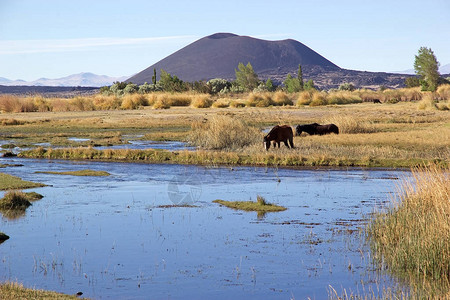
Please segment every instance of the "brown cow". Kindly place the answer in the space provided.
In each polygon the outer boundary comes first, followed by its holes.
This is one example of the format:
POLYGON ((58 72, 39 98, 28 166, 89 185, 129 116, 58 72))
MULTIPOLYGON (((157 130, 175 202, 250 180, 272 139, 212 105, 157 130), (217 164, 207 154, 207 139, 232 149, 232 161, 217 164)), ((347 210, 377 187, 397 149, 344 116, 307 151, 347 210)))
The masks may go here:
POLYGON ((267 151, 270 147, 271 140, 273 143, 274 148, 275 148, 277 144, 279 149, 280 145, 280 142, 284 142, 285 146, 289 148, 294 148, 293 139, 293 132, 291 127, 287 125, 278 125, 274 127, 273 127, 269 133, 264 137, 264 142, 265 148, 267 151))

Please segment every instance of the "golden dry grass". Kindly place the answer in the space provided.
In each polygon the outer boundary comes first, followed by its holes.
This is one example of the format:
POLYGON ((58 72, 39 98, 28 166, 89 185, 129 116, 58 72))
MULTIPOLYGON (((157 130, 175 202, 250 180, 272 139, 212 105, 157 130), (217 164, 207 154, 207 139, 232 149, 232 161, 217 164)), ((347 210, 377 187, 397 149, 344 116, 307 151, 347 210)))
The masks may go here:
POLYGON ((412 172, 412 180, 404 179, 399 187, 392 205, 387 211, 376 214, 368 227, 368 235, 372 242, 372 246, 379 262, 388 266, 389 272, 410 282, 415 292, 426 291, 428 295, 438 297, 448 295, 450 287, 450 167, 441 167, 433 164, 426 167, 414 168, 412 172))
POLYGON ((28 299, 26 300, 48 299, 66 300, 67 299, 71 300, 80 299, 74 295, 67 295, 51 291, 47 291, 35 289, 25 288, 22 284, 15 282, 6 282, 0 284, 0 299, 28 299))

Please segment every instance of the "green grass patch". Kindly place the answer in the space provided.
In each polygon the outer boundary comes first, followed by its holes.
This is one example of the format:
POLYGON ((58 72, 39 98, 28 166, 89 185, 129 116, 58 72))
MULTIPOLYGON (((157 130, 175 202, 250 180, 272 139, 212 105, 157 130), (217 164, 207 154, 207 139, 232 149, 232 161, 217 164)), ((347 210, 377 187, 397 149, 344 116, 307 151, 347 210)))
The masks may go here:
POLYGON ((109 173, 105 171, 98 171, 86 169, 87 170, 71 171, 62 172, 50 171, 38 171, 34 173, 52 174, 61 175, 81 176, 110 176, 110 173, 109 173))
POLYGON ((24 189, 40 187, 46 186, 45 184, 32 182, 23 180, 18 177, 3 173, 0 173, 0 190, 24 189))
POLYGON ((67 300, 65 299, 72 300, 79 299, 76 295, 67 295, 59 293, 52 291, 48 291, 33 289, 26 288, 21 284, 14 282, 6 282, 0 284, 0 299, 50 299, 67 300))
POLYGON ((286 210, 287 208, 273 204, 269 203, 262 197, 258 195, 256 202, 250 201, 229 201, 217 199, 212 202, 234 209, 238 210, 251 211, 255 211, 260 213, 273 212, 277 212, 286 210))
MULTIPOLYGON (((185 150, 179 151, 172 151, 157 149, 138 150, 126 149, 112 149, 98 150, 91 148, 79 148, 45 149, 41 147, 35 149, 21 152, 18 156, 28 158, 62 159, 77 160, 118 161, 131 162, 162 163, 203 165, 231 165, 254 166, 299 167, 395 167, 411 167, 419 165, 425 165, 435 161, 437 159, 402 158, 364 157, 356 158, 354 155, 347 157, 341 155, 337 156, 330 152, 330 154, 311 154, 307 155, 302 152, 287 151, 269 151, 249 152, 227 151, 215 151, 203 150, 189 151, 185 150)), ((438 162, 444 166, 448 164, 448 160, 442 160, 438 162)))

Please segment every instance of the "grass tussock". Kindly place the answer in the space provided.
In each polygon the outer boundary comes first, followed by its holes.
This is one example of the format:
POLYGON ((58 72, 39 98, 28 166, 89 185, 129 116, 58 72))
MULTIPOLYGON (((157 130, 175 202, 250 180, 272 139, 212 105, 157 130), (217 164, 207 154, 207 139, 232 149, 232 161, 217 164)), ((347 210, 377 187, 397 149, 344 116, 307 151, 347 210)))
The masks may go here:
POLYGON ((351 116, 340 114, 341 115, 335 114, 322 122, 322 124, 327 124, 332 123, 338 126, 340 133, 347 134, 370 133, 376 132, 376 129, 373 124, 368 121, 361 118, 357 118, 353 116, 351 116))
POLYGON ((189 135, 188 139, 191 144, 199 147, 205 149, 223 150, 224 149, 238 149, 256 143, 260 140, 262 141, 262 134, 258 129, 247 124, 239 119, 227 116, 218 115, 202 122, 195 122, 192 126, 192 130, 189 135))
POLYGON ((4 119, 0 119, 0 125, 3 126, 9 126, 22 125, 27 123, 24 121, 14 119, 10 119, 2 118, 4 119))
POLYGON ((11 210, 24 210, 30 206, 31 206, 31 204, 29 200, 30 197, 25 193, 21 191, 12 190, 5 193, 4 197, 0 199, 0 211, 11 210))
POLYGON ((34 173, 50 174, 61 175, 81 176, 90 176, 99 177, 110 176, 111 174, 105 171, 100 171, 85 169, 87 170, 71 171, 62 172, 50 171, 38 171, 34 173))
POLYGON ((0 190, 24 189, 30 188, 41 187, 45 186, 44 184, 27 181, 25 181, 15 176, 3 173, 0 173, 0 190))
POLYGON ((6 282, 0 284, 0 299, 46 299, 71 300, 80 299, 74 295, 67 295, 59 293, 52 291, 48 291, 33 289, 25 288, 23 285, 16 282, 6 282))
POLYGON ((257 202, 249 201, 230 201, 222 200, 218 199, 213 201, 213 203, 217 203, 224 206, 235 209, 239 210, 260 212, 264 213, 269 212, 277 212, 286 210, 287 208, 273 204, 268 202, 261 196, 257 195, 257 202))
POLYGON ((213 101, 208 94, 200 94, 194 96, 191 103, 191 106, 195 108, 206 108, 211 107, 212 103, 213 105, 213 101))
POLYGON ((450 212, 450 169, 433 165, 427 167, 413 168, 412 173, 412 180, 404 180, 398 190, 392 207, 385 212, 376 214, 369 224, 367 232, 378 261, 382 262, 393 274, 411 282, 413 287, 417 290, 424 290, 434 293, 437 298, 450 291, 450 212))

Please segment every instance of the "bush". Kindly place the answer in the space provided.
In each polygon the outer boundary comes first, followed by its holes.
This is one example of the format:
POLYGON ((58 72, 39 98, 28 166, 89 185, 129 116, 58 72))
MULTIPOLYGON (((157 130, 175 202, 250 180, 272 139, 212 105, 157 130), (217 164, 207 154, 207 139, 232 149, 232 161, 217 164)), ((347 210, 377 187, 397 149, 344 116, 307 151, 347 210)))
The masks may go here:
POLYGON ((312 96, 312 100, 309 105, 312 106, 319 106, 326 105, 328 104, 326 98, 326 93, 324 92, 314 92, 312 96))
POLYGON ((312 93, 309 91, 304 91, 300 93, 297 100, 297 106, 308 105, 311 103, 312 99, 312 93))
POLYGON ((199 108, 207 108, 212 106, 213 100, 208 97, 210 96, 206 95, 196 95, 192 101, 191 104, 192 107, 199 108))
POLYGON ((216 79, 212 79, 207 82, 207 86, 209 87, 212 94, 216 94, 222 92, 222 90, 226 89, 231 87, 231 83, 224 79, 218 78, 214 78, 216 79))
POLYGON ((152 107, 155 109, 169 109, 170 107, 169 101, 167 97, 158 97, 156 101, 154 103, 152 107))
POLYGON ((196 122, 192 125, 192 129, 189 135, 188 139, 191 144, 206 149, 213 149, 217 150, 230 149, 237 149, 257 143, 258 141, 262 141, 262 135, 260 130, 248 125, 239 119, 234 118, 227 116, 222 116, 218 115, 205 122, 196 122))
POLYGON ((274 105, 281 106, 289 105, 293 105, 293 101, 291 100, 287 94, 281 91, 279 91, 274 94, 273 101, 274 105))
POLYGON ((437 89, 437 94, 440 100, 450 100, 450 84, 446 84, 439 86, 437 89))
POLYGON ((267 107, 274 104, 270 93, 266 93, 262 94, 258 93, 251 93, 247 98, 246 102, 246 106, 251 107, 267 107))
POLYGON ((144 95, 138 94, 128 94, 123 97, 123 99, 121 105, 121 109, 136 109, 144 106, 148 106, 149 105, 147 99, 144 95))

